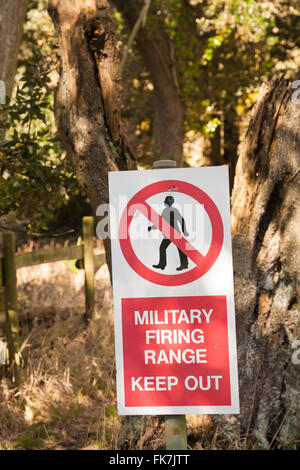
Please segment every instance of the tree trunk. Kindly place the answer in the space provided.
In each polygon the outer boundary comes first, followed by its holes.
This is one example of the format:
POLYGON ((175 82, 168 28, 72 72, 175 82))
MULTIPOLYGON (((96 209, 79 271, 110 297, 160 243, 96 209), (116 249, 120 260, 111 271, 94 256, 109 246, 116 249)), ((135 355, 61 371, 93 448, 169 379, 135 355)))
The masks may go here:
MULTIPOLYGON (((154 108, 153 135, 156 148, 158 155, 164 159, 175 159, 178 167, 182 166, 183 154, 184 126, 184 107, 181 100, 176 68, 174 48, 162 22, 156 14, 155 17, 151 17, 151 26, 147 26, 140 28, 136 38, 136 44, 143 58, 145 64, 151 76, 154 87, 154 108)), ((140 9, 143 3, 130 1, 125 3, 123 0, 113 0, 113 2, 123 15, 132 30, 138 17, 140 9)))
MULTIPOLYGON (((123 170, 135 167, 135 160, 127 143, 120 117, 119 90, 119 67, 116 38, 107 0, 50 0, 48 9, 58 35, 61 60, 60 79, 56 93, 55 106, 56 120, 62 143, 66 149, 79 182, 89 196, 94 212, 99 204, 108 203, 108 171, 123 170)), ((110 248, 109 239, 104 240, 107 262, 110 268, 110 248)))
POLYGON ((0 0, 0 42, 1 46, 0 51, 0 80, 5 83, 6 91, 6 95, 11 96, 13 87, 15 74, 17 69, 18 53, 22 37, 23 29, 23 25, 25 18, 27 0, 0 0))
POLYGON ((240 132, 237 113, 233 105, 227 105, 222 115, 218 114, 217 116, 222 119, 222 121, 215 131, 214 136, 210 138, 206 137, 209 142, 205 154, 205 160, 207 165, 228 165, 229 169, 229 174, 230 190, 232 190, 234 180, 236 163, 237 163, 239 140, 239 132, 240 132))
POLYGON ((244 430, 252 430, 260 445, 264 448, 278 444, 289 445, 299 439, 300 432, 299 367, 292 358, 296 340, 300 340, 300 206, 299 202, 300 192, 300 106, 293 102, 291 90, 287 81, 281 77, 262 86, 257 103, 254 107, 250 124, 237 165, 232 198, 232 227, 237 321, 239 376, 241 407, 240 421, 244 430))

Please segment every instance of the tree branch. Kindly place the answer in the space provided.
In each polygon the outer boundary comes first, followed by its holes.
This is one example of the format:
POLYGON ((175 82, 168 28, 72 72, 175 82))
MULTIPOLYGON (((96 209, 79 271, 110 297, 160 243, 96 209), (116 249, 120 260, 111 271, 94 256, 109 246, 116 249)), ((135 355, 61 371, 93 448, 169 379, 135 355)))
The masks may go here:
POLYGON ((140 28, 145 26, 146 21, 148 12, 151 5, 151 0, 144 0, 144 5, 141 10, 140 14, 132 30, 127 43, 125 47, 124 53, 120 63, 120 74, 122 77, 127 58, 128 56, 129 50, 133 43, 137 35, 140 28))

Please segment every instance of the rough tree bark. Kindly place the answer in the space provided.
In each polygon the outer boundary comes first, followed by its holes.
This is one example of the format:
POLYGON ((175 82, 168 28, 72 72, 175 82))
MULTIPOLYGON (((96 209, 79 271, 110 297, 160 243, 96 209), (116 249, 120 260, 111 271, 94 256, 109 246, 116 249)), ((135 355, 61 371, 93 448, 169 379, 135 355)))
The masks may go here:
POLYGON ((299 274, 300 258, 300 138, 299 130, 300 120, 300 105, 293 102, 291 89, 286 79, 282 78, 263 85, 253 112, 250 124, 237 165, 232 198, 232 226, 238 339, 238 354, 241 407, 240 422, 245 430, 251 429, 262 447, 266 447, 280 443, 286 446, 300 438, 300 381, 299 366, 292 359, 294 341, 300 339, 300 278, 299 274))
MULTIPOLYGON (((172 43, 162 22, 157 15, 151 20, 151 25, 140 28, 136 38, 136 44, 141 54, 152 79, 154 87, 154 110, 153 135, 158 154, 165 159, 171 158, 176 160, 178 166, 182 166, 183 154, 184 126, 184 107, 180 95, 180 91, 175 62, 175 55, 172 43)), ((129 27, 133 28, 139 15, 143 2, 117 0, 113 0, 114 4, 123 15, 129 27)))
POLYGON ((18 55, 19 47, 21 42, 23 30, 23 25, 25 17, 27 3, 27 0, 0 0, 0 45, 1 43, 0 52, 0 79, 5 83, 6 89, 6 95, 10 96, 13 88, 14 80, 17 67, 18 55))
MULTIPOLYGON (((59 40, 60 58, 60 77, 55 100, 55 112, 57 125, 62 143, 66 149, 79 182, 89 196, 94 212, 99 204, 108 202, 108 171, 123 170, 135 167, 135 160, 127 143, 120 116, 119 89, 119 65, 115 32, 111 20, 108 2, 104 0, 50 0, 48 10, 56 29, 59 40)), ((104 240, 107 262, 110 268, 110 252, 109 239, 104 240)))

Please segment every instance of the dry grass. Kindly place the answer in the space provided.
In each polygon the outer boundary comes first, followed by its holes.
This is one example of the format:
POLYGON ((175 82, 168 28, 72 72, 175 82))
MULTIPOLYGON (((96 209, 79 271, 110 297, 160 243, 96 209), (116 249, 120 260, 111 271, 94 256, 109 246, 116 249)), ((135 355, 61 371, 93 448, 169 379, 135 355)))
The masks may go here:
MULTIPOLYGON (((52 264, 20 269, 18 273, 18 291, 22 341, 28 340, 28 344, 23 350, 22 384, 18 392, 13 388, 9 379, 5 378, 0 381, 0 449, 165 449, 163 418, 153 417, 127 417, 122 419, 117 415, 116 400, 112 295, 107 267, 103 266, 96 274, 96 312, 95 319, 86 324, 82 322, 66 336, 60 336, 47 345, 42 341, 38 347, 31 346, 37 336, 44 338, 50 327, 57 325, 79 313, 84 313, 84 272, 76 269, 73 262, 60 262, 52 264)), ((241 439, 237 438, 231 430, 215 429, 208 416, 187 416, 189 448, 199 449, 242 448, 241 439)))
MULTIPOLYGON (((116 411, 113 322, 111 292, 107 270, 105 265, 96 274, 96 297, 98 306, 94 320, 87 325, 83 321, 70 337, 59 337, 52 343, 34 348, 28 347, 23 350, 24 367, 21 388, 17 393, 11 386, 9 379, 3 379, 0 383, 0 444, 2 448, 22 449, 35 448, 57 449, 106 448, 112 449, 117 447, 120 424, 116 411)), ((21 322, 22 340, 26 338, 30 332, 29 340, 46 331, 50 327, 84 310, 83 272, 75 270, 71 263, 61 262, 18 270, 18 278, 20 313, 26 315, 21 322), (38 317, 31 314, 38 310, 38 317)))

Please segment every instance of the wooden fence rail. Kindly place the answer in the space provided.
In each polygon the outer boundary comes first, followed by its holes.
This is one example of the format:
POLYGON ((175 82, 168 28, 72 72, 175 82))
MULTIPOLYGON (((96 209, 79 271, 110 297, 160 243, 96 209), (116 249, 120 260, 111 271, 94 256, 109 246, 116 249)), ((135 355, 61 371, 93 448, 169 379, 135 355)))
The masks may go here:
POLYGON ((8 348, 8 361, 15 385, 19 387, 20 381, 19 335, 19 323, 17 305, 17 279, 16 272, 19 268, 65 260, 76 260, 76 267, 85 270, 85 291, 86 303, 85 314, 87 319, 93 317, 95 302, 94 277, 95 269, 105 264, 105 253, 94 255, 93 249, 94 219, 90 215, 82 218, 83 234, 83 243, 80 245, 75 245, 53 248, 25 253, 16 253, 15 248, 15 236, 13 232, 3 232, 3 256, 0 260, 0 296, 4 298, 6 340, 8 348))

